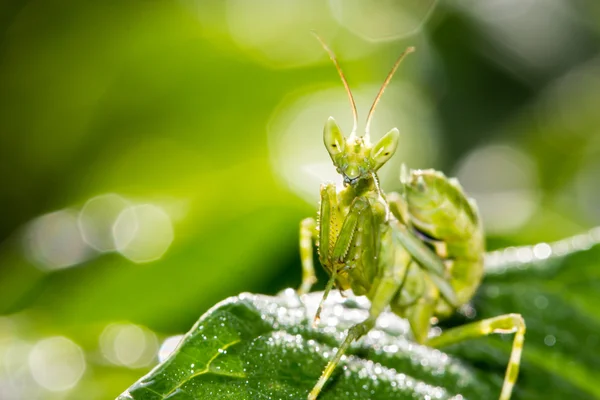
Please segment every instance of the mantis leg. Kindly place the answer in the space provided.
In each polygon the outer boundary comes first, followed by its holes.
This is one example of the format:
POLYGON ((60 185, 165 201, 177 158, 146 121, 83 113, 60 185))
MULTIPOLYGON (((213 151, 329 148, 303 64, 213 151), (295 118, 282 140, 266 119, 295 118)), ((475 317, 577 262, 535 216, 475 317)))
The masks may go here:
POLYGON ((346 337, 333 358, 329 361, 320 378, 308 396, 308 400, 315 400, 339 363, 343 355, 345 354, 352 342, 359 339, 373 328, 378 317, 383 310, 388 306, 402 282, 391 279, 385 279, 381 281, 371 305, 368 318, 364 321, 351 327, 346 337))
MULTIPOLYGON (((371 330, 375 325, 377 318, 385 308, 389 305, 401 286, 404 276, 400 274, 395 273, 397 269, 393 263, 389 263, 382 266, 384 271, 371 297, 371 307, 369 311, 369 315, 366 320, 353 326, 349 329, 346 337, 338 349, 334 357, 328 363, 316 384, 308 395, 308 400, 315 400, 339 363, 351 344, 371 330)), ((373 219, 361 219, 359 226, 364 228, 369 224, 373 224, 373 219)), ((395 260, 401 260, 406 263, 410 263, 410 259, 407 255, 406 257, 399 257, 395 260)), ((389 245, 390 241, 385 241, 384 244, 389 245)), ((335 248, 338 248, 337 242, 335 248)), ((391 238, 388 233, 387 237, 391 238)))
POLYGON ((327 268, 329 266, 329 262, 331 227, 331 221, 335 213, 333 211, 337 206, 336 188, 334 184, 326 184, 321 186, 320 193, 320 198, 321 204, 320 208, 319 225, 319 260, 322 265, 327 268))
POLYGON ((432 347, 442 347, 469 339, 485 336, 495 333, 515 333, 512 349, 503 384, 499 400, 509 400, 511 396, 512 390, 517 378, 518 374, 526 327, 524 320, 520 314, 508 314, 475 322, 462 326, 454 328, 444 332, 439 336, 429 339, 426 344, 432 347))
POLYGON ((439 256, 412 233, 409 230, 403 223, 396 223, 392 225, 394 234, 394 238, 408 251, 419 266, 430 273, 429 277, 438 288, 442 296, 452 305, 458 307, 458 300, 455 292, 450 284, 448 275, 445 264, 439 256))
POLYGON ((316 277, 314 268, 313 253, 313 237, 315 236, 316 222, 313 218, 306 218, 300 222, 300 254, 302 266, 302 283, 298 290, 298 294, 304 294, 309 292, 312 286, 316 281, 316 277))
POLYGON ((400 221, 394 224, 396 237, 401 243, 425 269, 441 277, 445 277, 446 273, 446 269, 443 262, 438 254, 425 245, 423 238, 417 237, 414 232, 410 229, 410 219, 408 211, 408 206, 405 199, 399 193, 391 192, 387 197, 392 214, 400 221))
MULTIPOLYGON (((415 341, 421 344, 427 340, 427 336, 430 330, 431 323, 431 319, 434 314, 435 306, 438 299, 438 290, 435 285, 431 285, 429 274, 425 273, 414 261, 409 264, 409 273, 414 273, 421 274, 424 285, 424 289, 416 302, 406 309, 405 316, 409 322, 415 341)), ((401 287, 403 292, 406 288, 410 292, 410 288, 401 287)))

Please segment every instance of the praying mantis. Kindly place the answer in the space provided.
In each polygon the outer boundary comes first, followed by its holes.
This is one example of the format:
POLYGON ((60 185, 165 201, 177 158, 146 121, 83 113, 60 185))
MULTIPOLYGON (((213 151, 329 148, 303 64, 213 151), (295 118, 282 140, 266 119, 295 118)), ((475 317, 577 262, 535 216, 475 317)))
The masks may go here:
POLYGON ((364 135, 357 136, 358 115, 353 95, 334 53, 320 37, 315 34, 332 61, 343 83, 352 108, 354 124, 350 135, 346 138, 332 116, 325 123, 323 138, 326 149, 337 171, 343 177, 344 188, 338 191, 333 183, 322 184, 320 191, 320 211, 317 219, 307 218, 300 223, 300 253, 303 273, 299 294, 308 293, 316 280, 313 259, 313 241, 317 247, 320 262, 330 277, 314 320, 317 325, 324 301, 334 285, 340 290, 351 289, 355 295, 366 295, 371 302, 368 318, 351 327, 342 343, 328 363, 308 396, 309 400, 316 400, 351 344, 373 328, 380 313, 389 306, 394 313, 408 320, 414 340, 418 343, 436 348, 496 333, 515 333, 512 348, 499 400, 509 400, 517 379, 525 331, 525 323, 520 314, 508 314, 478 321, 447 330, 436 336, 429 336, 432 318, 446 318, 472 298, 482 279, 485 244, 483 229, 475 202, 467 196, 457 180, 434 170, 408 170, 403 165, 400 175, 401 190, 397 193, 383 193, 376 173, 394 154, 400 141, 398 128, 392 129, 373 145, 370 139, 370 125, 377 105, 402 60, 415 49, 410 46, 399 56, 378 92, 367 116, 364 135))

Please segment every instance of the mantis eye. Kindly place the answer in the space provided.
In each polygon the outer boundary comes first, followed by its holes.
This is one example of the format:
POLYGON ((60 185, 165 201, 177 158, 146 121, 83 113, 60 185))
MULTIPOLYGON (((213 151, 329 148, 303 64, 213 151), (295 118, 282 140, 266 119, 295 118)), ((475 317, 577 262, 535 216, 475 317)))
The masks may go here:
POLYGON ((344 151, 345 145, 345 140, 343 135, 339 127, 333 118, 334 117, 329 117, 325 125, 323 135, 324 143, 326 147, 328 152, 332 158, 336 155, 344 151))
POLYGON ((393 128, 376 143, 372 150, 371 154, 371 158, 374 162, 375 166, 375 169, 378 169, 384 164, 392 157, 396 150, 398 144, 399 138, 399 132, 397 128, 393 128))

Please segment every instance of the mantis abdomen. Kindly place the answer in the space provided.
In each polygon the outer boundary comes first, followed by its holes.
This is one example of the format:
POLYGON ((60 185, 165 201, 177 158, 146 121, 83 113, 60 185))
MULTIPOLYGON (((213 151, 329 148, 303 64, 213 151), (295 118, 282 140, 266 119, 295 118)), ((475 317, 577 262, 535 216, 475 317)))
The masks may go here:
MULTIPOLYGON (((483 276, 483 260, 485 249, 485 244, 482 226, 475 203, 467 197, 457 180, 453 178, 448 178, 441 172, 430 169, 426 170, 413 170, 403 177, 404 192, 403 197, 405 202, 403 219, 414 229, 416 234, 422 236, 424 242, 428 243, 443 260, 449 281, 457 296, 457 302, 454 306, 465 304, 472 298, 483 276)), ((435 315, 443 317, 452 313, 454 308, 444 298, 440 297, 435 308, 435 315)))

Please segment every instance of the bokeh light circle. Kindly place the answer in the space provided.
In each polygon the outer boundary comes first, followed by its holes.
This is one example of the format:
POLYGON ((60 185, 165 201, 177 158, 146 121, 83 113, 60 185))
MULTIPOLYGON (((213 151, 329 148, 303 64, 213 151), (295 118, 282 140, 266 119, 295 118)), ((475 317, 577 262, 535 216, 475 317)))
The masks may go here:
POLYGON ((158 347, 158 342, 155 334, 146 328, 135 324, 115 323, 107 326, 103 331, 100 337, 100 348, 104 357, 113 364, 125 366, 131 368, 138 368, 146 366, 154 361, 158 347))
POLYGON ((361 0, 328 0, 334 16, 339 23, 354 33, 369 41, 381 41, 399 39, 416 33, 423 25, 435 7, 437 0, 414 0, 410 1, 376 0, 365 1, 361 0))
POLYGON ((539 191, 536 170, 530 156, 513 145, 494 144, 477 148, 459 162, 456 172, 457 177, 466 190, 468 194, 476 200, 487 232, 501 234, 512 232, 526 223, 534 212, 539 202, 539 191))
POLYGON ((62 210, 39 216, 29 224, 25 237, 25 252, 40 268, 50 270, 71 267, 86 261, 94 252, 83 239, 79 228, 77 214, 74 210, 62 210))
POLYGON ((153 261, 162 257, 168 249, 173 241, 174 237, 174 232, 172 222, 170 216, 160 207, 150 204, 141 204, 129 207, 122 211, 119 215, 113 227, 113 232, 116 249, 125 257, 137 263, 141 263, 153 261))
POLYGON ((82 349, 72 341, 62 336, 57 336, 44 339, 35 344, 29 355, 29 366, 33 377, 38 384, 48 390, 53 391, 64 391, 73 388, 78 382, 86 369, 86 365, 82 349))
POLYGON ((227 22, 230 34, 236 44, 257 60, 271 67, 295 67, 316 62, 323 56, 323 51, 311 34, 310 30, 316 30, 326 37, 330 37, 337 27, 330 14, 326 2, 318 0, 294 0, 282 1, 260 0, 249 1, 245 0, 228 0, 226 10, 227 22))
POLYGON ((117 194, 111 193, 93 197, 86 202, 79 214, 78 221, 83 239, 91 246, 97 250, 103 252, 111 251, 115 250, 115 244, 112 230, 118 216, 129 204, 127 200, 117 194))

